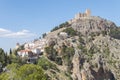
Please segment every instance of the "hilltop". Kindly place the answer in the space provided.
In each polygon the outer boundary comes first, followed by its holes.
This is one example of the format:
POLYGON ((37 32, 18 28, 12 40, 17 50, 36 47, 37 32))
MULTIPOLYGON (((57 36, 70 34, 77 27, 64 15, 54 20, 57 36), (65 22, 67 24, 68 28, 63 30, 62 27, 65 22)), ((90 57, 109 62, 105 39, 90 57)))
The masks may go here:
POLYGON ((48 80, 120 80, 120 28, 113 22, 105 19, 98 16, 92 16, 91 11, 86 9, 85 13, 80 13, 76 14, 74 18, 64 23, 63 23, 56 27, 51 30, 51 32, 43 34, 43 38, 35 40, 31 42, 27 42, 21 46, 22 45, 17 44, 16 48, 17 52, 17 58, 21 59, 23 64, 32 64, 30 63, 37 65, 36 67, 41 66, 44 72, 47 79, 48 80))
MULTIPOLYGON (((69 77, 74 80, 102 80, 106 79, 106 80, 110 79, 111 80, 115 80, 115 79, 119 80, 120 75, 119 71, 120 65, 120 28, 116 26, 114 22, 113 22, 97 16, 91 16, 91 14, 89 10, 84 13, 80 13, 76 15, 73 19, 62 24, 57 27, 56 27, 48 34, 43 38, 48 39, 47 46, 45 49, 46 52, 45 52, 48 59, 57 65, 60 70, 60 71, 64 73, 64 76, 57 76, 57 73, 61 74, 58 72, 54 74, 58 80, 68 80, 70 79, 65 79, 65 77, 69 77)), ((52 79, 56 79, 52 76, 52 79)))

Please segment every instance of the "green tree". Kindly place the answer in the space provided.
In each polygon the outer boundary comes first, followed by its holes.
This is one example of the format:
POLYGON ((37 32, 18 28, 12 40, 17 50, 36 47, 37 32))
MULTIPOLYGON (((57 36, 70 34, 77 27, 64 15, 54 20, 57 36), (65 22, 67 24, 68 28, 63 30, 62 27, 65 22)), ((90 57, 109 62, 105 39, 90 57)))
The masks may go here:
POLYGON ((3 72, 0 76, 0 80, 18 80, 15 78, 16 74, 17 71, 20 66, 18 64, 14 63, 13 64, 9 64, 7 67, 7 72, 3 72))
POLYGON ((59 29, 59 27, 57 26, 55 27, 50 31, 52 32, 59 29))
POLYGON ((47 54, 48 59, 52 60, 52 62, 53 60, 54 62, 57 55, 57 51, 52 47, 54 46, 48 46, 50 47, 46 47, 45 50, 45 51, 47 54))
POLYGON ((59 28, 68 27, 71 25, 67 22, 65 22, 61 24, 60 23, 59 28))
POLYGON ((9 54, 12 55, 12 50, 10 48, 9 54))
POLYGON ((46 80, 46 76, 45 76, 44 72, 40 66, 32 64, 26 64, 22 66, 21 66, 17 72, 16 79, 19 80, 46 80))
POLYGON ((116 39, 120 39, 120 27, 116 27, 118 28, 113 29, 115 28, 110 28, 110 30, 109 35, 114 38, 116 39))
POLYGON ((46 59, 48 58, 42 57, 38 60, 38 65, 40 66, 45 70, 52 69, 57 70, 56 65, 52 64, 51 62, 46 59))
POLYGON ((69 63, 71 63, 73 56, 75 52, 74 48, 72 47, 66 47, 65 50, 65 52, 61 54, 63 54, 63 59, 65 64, 69 66, 69 63))
POLYGON ((63 23, 58 26, 54 27, 51 31, 52 32, 64 27, 69 27, 71 25, 67 22, 65 22, 63 23))
POLYGON ((4 50, 1 48, 0 49, 0 61, 4 67, 6 65, 6 61, 5 63, 6 59, 6 58, 4 50))
POLYGON ((6 73, 2 73, 0 76, 0 80, 10 80, 9 77, 10 76, 6 73))
POLYGON ((45 32, 43 35, 42 33, 42 38, 46 38, 45 37, 47 34, 45 32))
POLYGON ((19 65, 15 63, 13 63, 7 66, 7 72, 3 72, 0 76, 0 80, 46 80, 46 75, 45 75, 43 70, 40 66, 32 64, 26 64, 22 66, 19 65))

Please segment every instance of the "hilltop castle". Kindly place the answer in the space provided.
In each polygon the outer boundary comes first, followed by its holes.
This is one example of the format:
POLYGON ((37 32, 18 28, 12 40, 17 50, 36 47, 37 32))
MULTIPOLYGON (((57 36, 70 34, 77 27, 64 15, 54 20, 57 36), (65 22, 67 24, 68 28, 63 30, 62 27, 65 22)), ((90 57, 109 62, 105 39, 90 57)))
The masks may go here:
POLYGON ((86 13, 80 13, 76 14, 74 18, 67 22, 70 23, 70 24, 74 22, 75 22, 81 18, 90 17, 91 16, 91 12, 88 8, 85 12, 86 13))

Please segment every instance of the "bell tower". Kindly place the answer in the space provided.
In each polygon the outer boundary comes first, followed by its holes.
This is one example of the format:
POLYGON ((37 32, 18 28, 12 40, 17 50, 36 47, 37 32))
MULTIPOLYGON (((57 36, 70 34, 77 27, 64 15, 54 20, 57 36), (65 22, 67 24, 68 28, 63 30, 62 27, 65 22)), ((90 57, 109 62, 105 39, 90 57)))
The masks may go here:
POLYGON ((16 45, 15 49, 18 49, 20 46, 19 42, 18 44, 17 42, 16 45))

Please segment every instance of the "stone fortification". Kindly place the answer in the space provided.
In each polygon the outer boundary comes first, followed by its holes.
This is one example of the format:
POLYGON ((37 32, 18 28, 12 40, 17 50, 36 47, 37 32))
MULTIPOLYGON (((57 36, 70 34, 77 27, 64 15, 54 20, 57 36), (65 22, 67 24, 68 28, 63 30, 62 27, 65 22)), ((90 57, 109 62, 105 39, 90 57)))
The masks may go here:
POLYGON ((91 16, 91 12, 88 8, 85 12, 86 13, 80 13, 76 14, 74 18, 67 22, 70 24, 71 24, 82 18, 90 17, 91 16))

